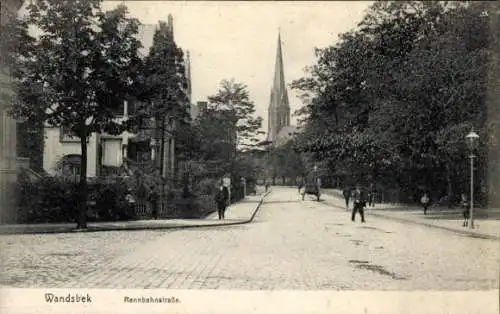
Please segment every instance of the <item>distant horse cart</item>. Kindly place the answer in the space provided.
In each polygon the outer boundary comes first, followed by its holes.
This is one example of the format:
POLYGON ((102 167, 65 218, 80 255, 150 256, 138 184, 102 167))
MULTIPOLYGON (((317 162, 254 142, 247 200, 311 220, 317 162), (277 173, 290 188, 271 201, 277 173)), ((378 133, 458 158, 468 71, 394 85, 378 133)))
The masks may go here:
POLYGON ((302 200, 304 200, 306 194, 311 195, 315 195, 318 202, 320 199, 320 194, 321 196, 320 189, 318 179, 315 177, 308 177, 301 191, 302 196, 302 200))

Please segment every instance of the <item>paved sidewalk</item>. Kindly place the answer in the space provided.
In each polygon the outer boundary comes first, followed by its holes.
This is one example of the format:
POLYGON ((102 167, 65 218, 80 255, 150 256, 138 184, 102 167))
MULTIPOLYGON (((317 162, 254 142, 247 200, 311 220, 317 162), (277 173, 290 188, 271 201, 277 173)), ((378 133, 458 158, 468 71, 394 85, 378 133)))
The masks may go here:
MULTIPOLYGON (((479 217, 474 221, 475 229, 470 229, 463 226, 463 221, 460 210, 454 209, 441 209, 437 211, 431 207, 428 211, 427 215, 423 215, 423 211, 420 207, 395 204, 377 204, 373 207, 366 207, 365 214, 382 218, 389 219, 401 222, 412 223, 423 225, 430 227, 439 228, 457 233, 466 234, 474 237, 500 240, 500 219, 479 217)), ((332 201, 336 207, 345 208, 345 203, 340 190, 326 189, 322 192, 326 197, 326 201, 332 201)), ((498 210, 494 209, 496 217, 498 210)))
POLYGON ((261 194, 247 196, 245 199, 229 206, 226 211, 225 220, 219 220, 216 212, 209 215, 203 219, 166 219, 154 220, 150 219, 146 220, 127 221, 119 222, 88 222, 88 229, 80 231, 75 229, 76 225, 75 223, 14 224, 10 225, 0 225, 0 234, 22 234, 45 233, 89 232, 106 231, 131 230, 147 230, 181 228, 208 227, 232 225, 247 223, 252 221, 264 198, 269 193, 259 193, 261 194))

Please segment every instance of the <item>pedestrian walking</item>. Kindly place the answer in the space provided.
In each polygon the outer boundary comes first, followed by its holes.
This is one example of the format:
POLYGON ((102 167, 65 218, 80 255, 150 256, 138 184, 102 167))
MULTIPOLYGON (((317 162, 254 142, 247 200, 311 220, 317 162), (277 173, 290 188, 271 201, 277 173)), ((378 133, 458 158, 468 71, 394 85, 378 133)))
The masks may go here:
POLYGON ((125 198, 126 202, 127 209, 125 214, 127 218, 133 216, 133 215, 135 212, 135 204, 136 202, 134 197, 132 194, 132 189, 128 189, 127 193, 125 198))
POLYGON ((344 187, 343 191, 343 195, 345 200, 346 208, 347 210, 349 207, 349 202, 351 195, 351 188, 350 188, 346 186, 347 187, 344 187))
POLYGON ((221 181, 219 187, 217 191, 215 199, 217 206, 218 212, 218 216, 219 220, 224 219, 225 217, 225 212, 227 205, 229 197, 229 193, 227 187, 224 186, 222 180, 221 181))
POLYGON ((364 209, 365 205, 366 207, 366 202, 365 193, 361 188, 361 187, 358 183, 353 193, 353 208, 351 216, 351 219, 354 223, 356 213, 359 212, 361 217, 361 222, 365 224, 364 209))
POLYGON ((157 219, 158 215, 158 194, 155 189, 154 187, 150 195, 150 201, 152 209, 152 215, 153 219, 157 219))
POLYGON ((421 204, 423 207, 424 211, 424 215, 426 215, 427 210, 430 203, 430 199, 427 194, 428 193, 424 193, 420 200, 421 204))
POLYGON ((463 227, 467 227, 470 216, 469 205, 466 195, 463 192, 461 195, 461 204, 463 211, 463 216, 464 220, 463 223, 463 227))

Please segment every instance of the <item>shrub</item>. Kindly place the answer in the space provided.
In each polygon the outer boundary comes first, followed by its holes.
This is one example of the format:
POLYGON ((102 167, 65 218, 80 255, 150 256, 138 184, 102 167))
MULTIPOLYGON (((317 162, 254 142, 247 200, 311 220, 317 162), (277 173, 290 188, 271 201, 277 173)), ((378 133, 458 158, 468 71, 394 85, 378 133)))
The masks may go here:
MULTIPOLYGON (((77 208, 78 192, 78 184, 75 180, 64 177, 44 177, 37 181, 30 181, 26 175, 20 174, 18 182, 18 192, 19 200, 18 215, 20 223, 41 223, 74 222, 77 208)), ((127 220, 135 218, 135 212, 126 201, 125 197, 129 190, 128 185, 122 180, 118 179, 111 182, 107 182, 99 181, 88 184, 88 193, 87 214, 89 221, 127 220)))
POLYGON ((73 222, 75 217, 77 193, 77 187, 74 182, 62 180, 60 178, 48 177, 44 177, 35 182, 31 182, 27 176, 21 174, 18 181, 19 203, 18 201, 20 223, 66 222, 73 222))
POLYGON ((209 195, 214 194, 217 184, 217 179, 206 178, 199 181, 199 182, 195 184, 194 191, 197 195, 209 195))
MULTIPOLYGON (((128 220, 135 218, 135 211, 129 204, 126 199, 126 196, 129 192, 130 188, 123 179, 118 178, 110 182, 102 183, 98 183, 92 186, 91 190, 93 195, 95 195, 95 204, 91 207, 91 212, 96 214, 90 219, 93 220, 107 221, 128 220)), ((134 194, 134 198, 136 198, 134 194)))

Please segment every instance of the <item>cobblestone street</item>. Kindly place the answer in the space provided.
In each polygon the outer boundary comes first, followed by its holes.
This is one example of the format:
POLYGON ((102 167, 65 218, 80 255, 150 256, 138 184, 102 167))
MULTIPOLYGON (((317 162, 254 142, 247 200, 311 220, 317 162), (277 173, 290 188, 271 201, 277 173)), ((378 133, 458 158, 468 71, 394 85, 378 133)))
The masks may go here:
POLYGON ((163 288, 180 289, 322 289, 345 290, 418 290, 422 289, 445 290, 465 290, 498 289, 499 242, 493 240, 479 239, 416 225, 410 225, 368 216, 365 224, 350 222, 350 212, 308 199, 301 201, 296 189, 276 188, 265 200, 253 223, 244 225, 197 229, 154 231, 131 231, 46 235, 6 235, 0 237, 2 268, 1 285, 13 287, 163 288))

